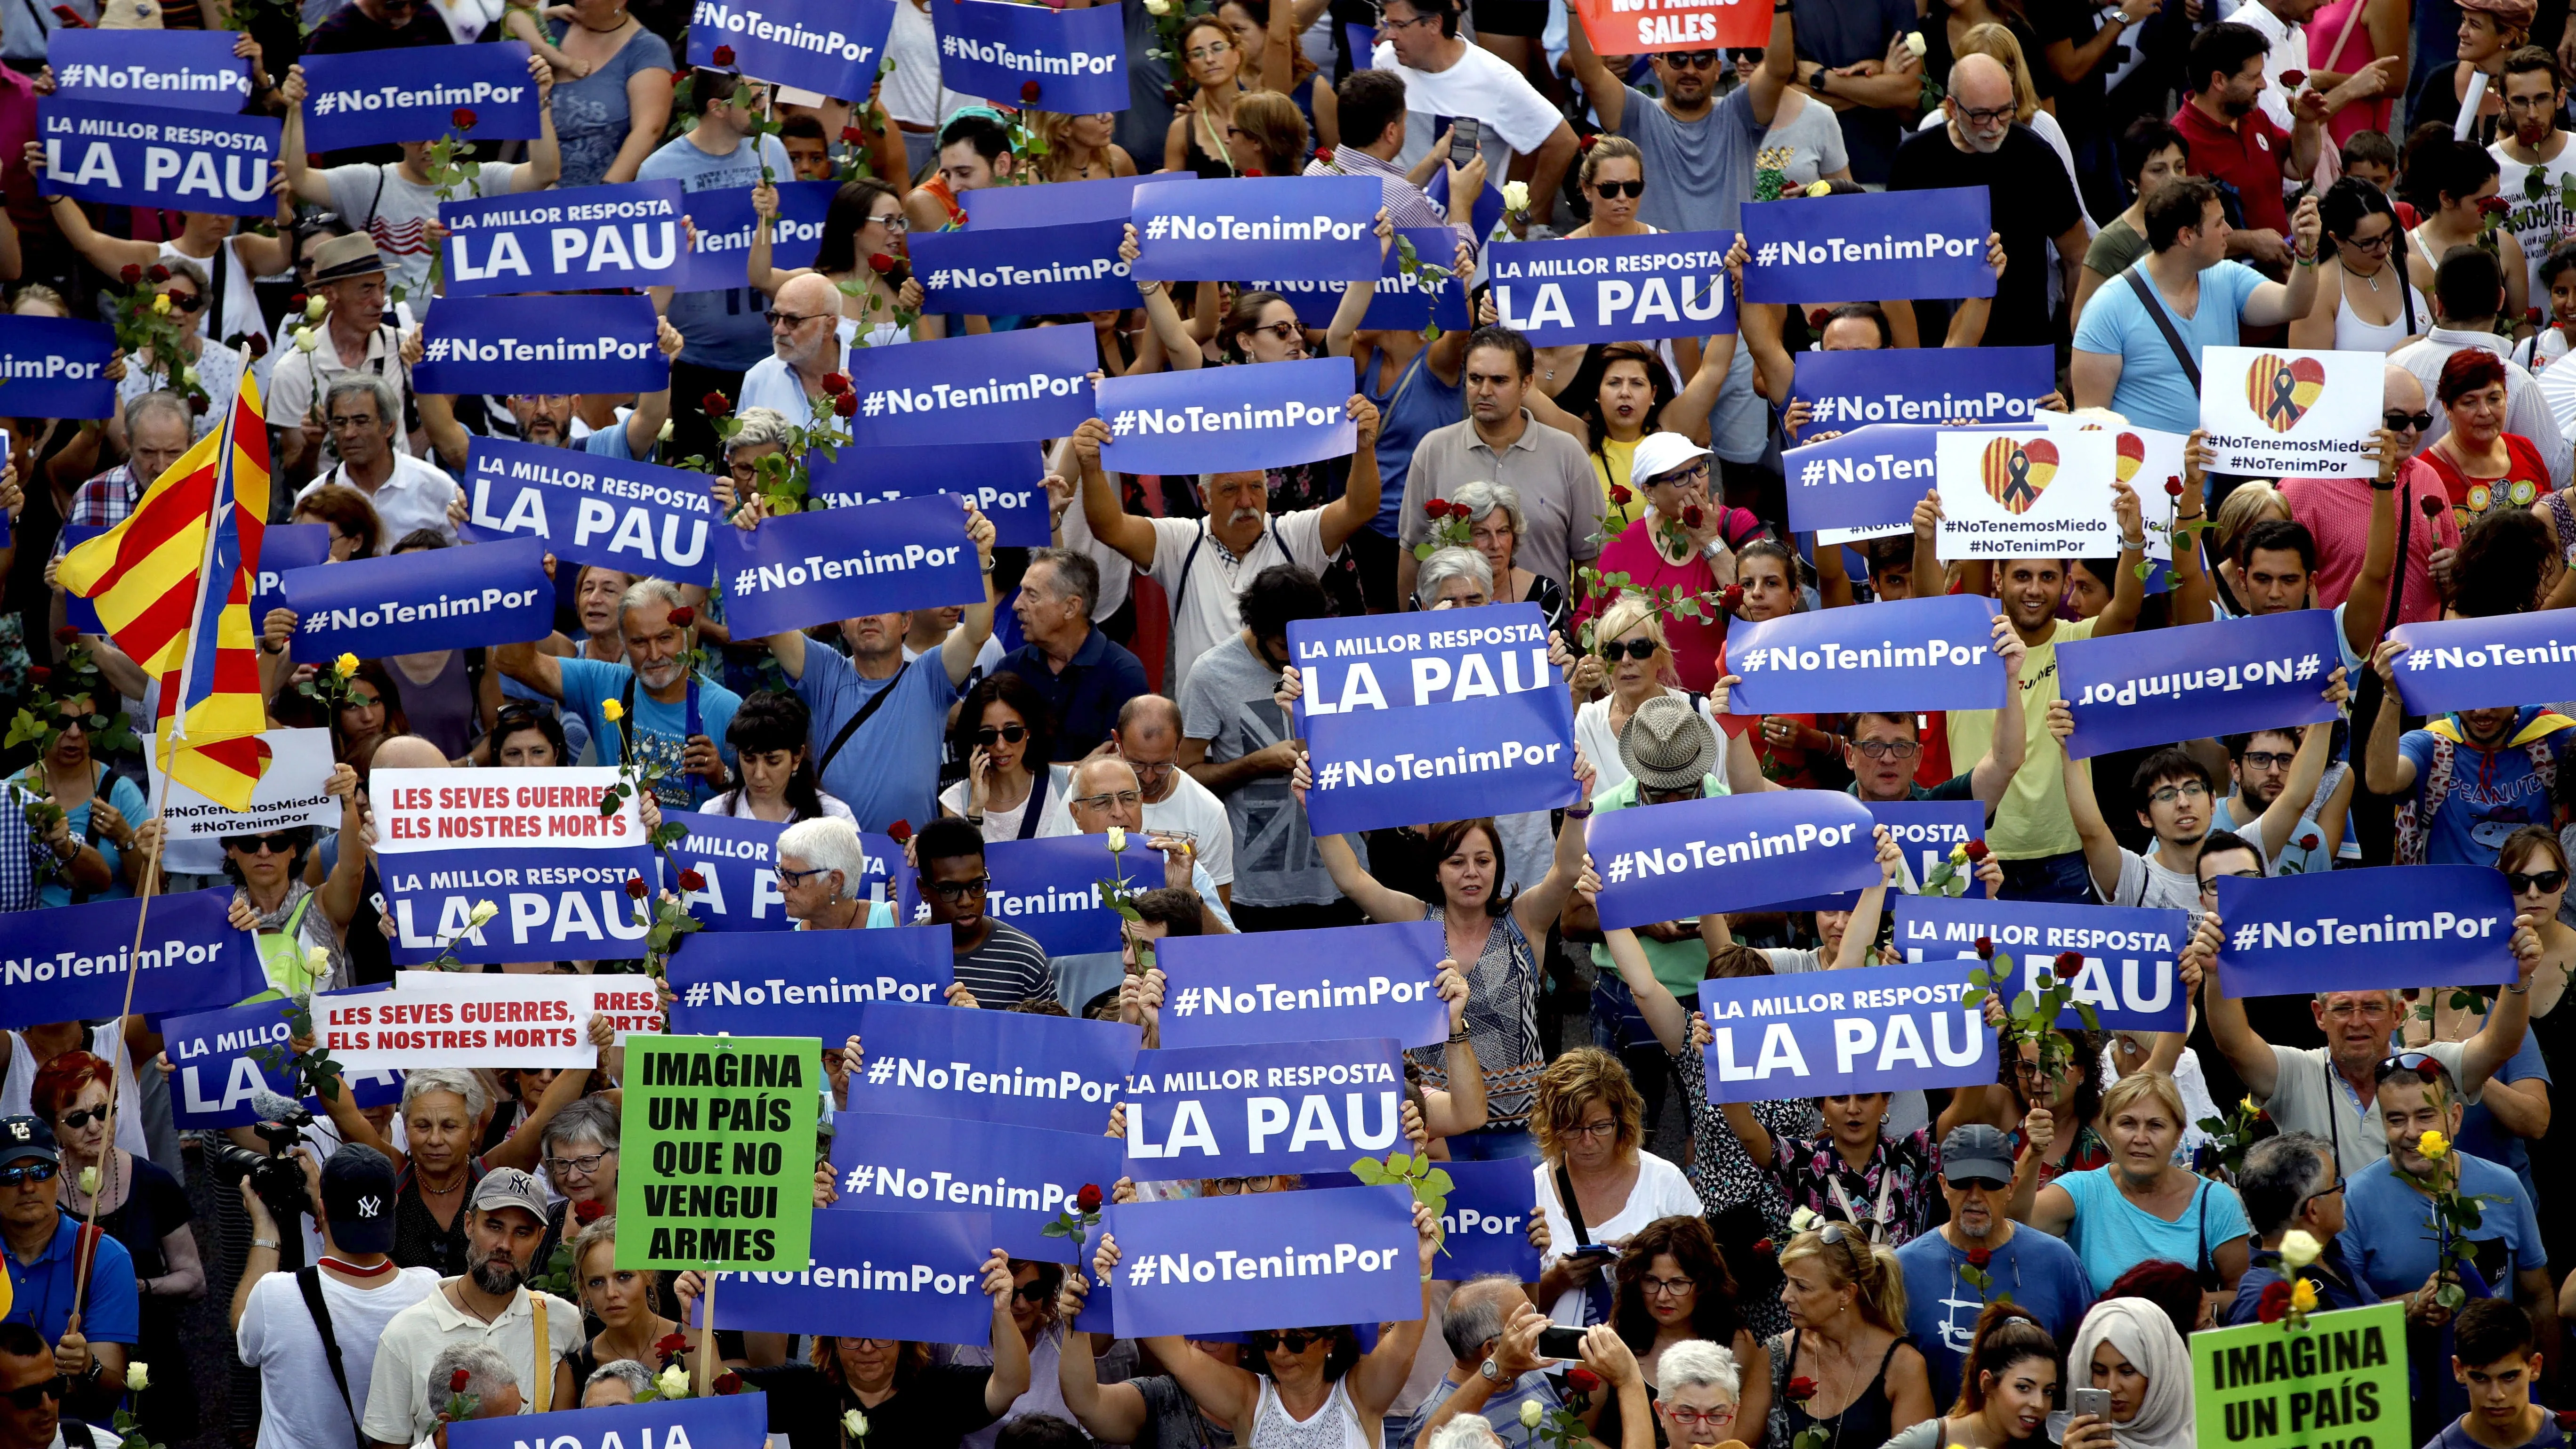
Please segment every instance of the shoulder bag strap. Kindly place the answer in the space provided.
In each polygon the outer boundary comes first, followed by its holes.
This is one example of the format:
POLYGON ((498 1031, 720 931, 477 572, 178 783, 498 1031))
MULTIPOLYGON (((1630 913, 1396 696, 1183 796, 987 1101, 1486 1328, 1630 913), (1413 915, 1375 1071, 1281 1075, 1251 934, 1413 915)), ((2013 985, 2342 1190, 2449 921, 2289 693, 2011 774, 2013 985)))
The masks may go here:
POLYGON ((1194 538, 1186 554, 1176 587, 1173 592, 1171 602, 1173 617, 1177 620, 1180 616, 1180 606, 1186 596, 1196 557, 1209 535, 1204 525, 1194 538))
POLYGON ((1590 1244, 1592 1240, 1576 1200, 1567 1169, 1561 1162, 1554 1174, 1560 1198, 1560 1204, 1571 1226, 1577 1244, 1590 1244))
POLYGON ((1051 765, 1038 761, 1033 770, 1033 783, 1030 794, 1024 805, 1016 838, 1020 840, 1035 839, 1040 818, 1043 814, 1052 774, 1051 765))
POLYGON ((308 1266, 299 1270, 294 1277, 321 1339, 329 1367, 354 1424, 360 1419, 349 1387, 342 1353, 321 1287, 319 1267, 308 1266))
POLYGON ((2154 294, 2138 264, 2134 264, 2123 275, 2129 287, 2136 295, 2146 313, 2155 324, 2172 351, 2195 395, 2201 387, 2201 373, 2167 311, 2154 294))
POLYGON ((836 734, 816 764, 814 772, 818 784, 832 761, 851 738, 883 705, 901 682, 899 675, 887 681, 836 734))

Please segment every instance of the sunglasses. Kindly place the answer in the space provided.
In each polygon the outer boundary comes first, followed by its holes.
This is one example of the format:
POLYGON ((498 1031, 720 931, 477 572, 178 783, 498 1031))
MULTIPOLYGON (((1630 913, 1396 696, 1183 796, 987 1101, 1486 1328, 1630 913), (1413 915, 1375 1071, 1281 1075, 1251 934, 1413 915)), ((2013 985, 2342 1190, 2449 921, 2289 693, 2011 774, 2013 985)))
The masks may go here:
POLYGON ((2374 1082, 2384 1081, 2391 1073, 2401 1070, 2432 1074, 2447 1080, 2447 1070, 2437 1058, 2428 1053, 2419 1051, 2402 1051, 2382 1060, 2374 1068, 2374 1082))
POLYGON ((2430 412, 2408 412, 2397 410, 2383 412, 2383 425, 2390 432, 2419 431, 2430 429, 2434 419, 2430 412))
POLYGON ((201 295, 192 292, 163 294, 168 296, 174 308, 180 312, 193 314, 204 306, 204 299, 201 295))
POLYGON ((1642 196, 1645 184, 1642 179, 1628 181, 1597 182, 1592 184, 1592 189, 1605 200, 1624 197, 1634 199, 1642 196))
POLYGON ((1645 661, 1651 658, 1659 646, 1650 639, 1641 638, 1627 641, 1612 641, 1600 646, 1597 653, 1605 660, 1617 661, 1623 658, 1645 661))
POLYGON ((2534 891, 2545 893, 2557 891, 2566 885, 2569 878, 2568 872, 2563 869, 2532 873, 2520 872, 2505 872, 2505 878, 2513 893, 2518 895, 2534 891))
POLYGON ((1700 50, 1684 52, 1667 52, 1664 58, 1668 65, 1685 68, 1711 68, 1720 63, 1722 52, 1714 50, 1700 50))
POLYGON ((989 747, 998 742, 1021 743, 1029 736, 1026 725, 1010 724, 1008 725, 981 727, 976 731, 975 738, 978 744, 989 747))
POLYGON ((1012 1295, 1015 1302, 1038 1306, 1043 1305, 1049 1297, 1049 1292, 1042 1280, 1034 1280, 1030 1283, 1017 1286, 1012 1295))
POLYGON ((66 1396, 69 1384, 69 1377, 59 1374, 52 1378, 11 1390, 0 1396, 16 1410, 33 1412, 45 1401, 59 1402, 66 1396))
POLYGON ((1275 1348, 1283 1348, 1291 1354, 1301 1354, 1312 1344, 1330 1342, 1334 1336, 1331 1330, 1290 1330, 1285 1332, 1257 1331, 1251 1335, 1251 1342, 1258 1352, 1266 1354, 1275 1348))
POLYGON ((14 1188, 30 1183, 42 1183, 53 1180, 59 1173, 59 1164, 51 1161, 38 1160, 19 1163, 0 1169, 0 1188, 14 1188))
POLYGON ((248 838, 236 838, 227 842, 227 846, 246 855, 274 854, 285 855, 292 854, 296 847, 296 841, 291 837, 281 834, 271 834, 248 838))
POLYGON ((103 1106, 97 1108, 83 1109, 61 1113, 57 1120, 60 1126, 75 1129, 83 1128, 93 1121, 104 1121, 108 1115, 108 1109, 103 1106))
POLYGON ((1989 1191, 2000 1192, 2009 1186, 2008 1181, 1982 1176, 1976 1176, 1963 1179, 1946 1179, 1951 1187, 1963 1190, 1974 1188, 1982 1188, 1989 1191))

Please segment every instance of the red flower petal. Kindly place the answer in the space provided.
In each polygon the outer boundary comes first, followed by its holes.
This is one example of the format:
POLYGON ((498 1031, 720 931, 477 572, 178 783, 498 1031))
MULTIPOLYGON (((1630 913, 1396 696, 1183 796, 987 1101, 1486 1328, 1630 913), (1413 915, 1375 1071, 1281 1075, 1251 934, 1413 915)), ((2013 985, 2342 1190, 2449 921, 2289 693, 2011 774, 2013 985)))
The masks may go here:
POLYGON ((869 255, 868 265, 872 271, 881 275, 890 274, 897 264, 892 256, 880 252, 869 255))
POLYGON ((168 281, 172 274, 167 266, 156 263, 147 269, 146 275, 150 281, 157 285, 168 281))
POLYGON ((833 397, 833 411, 840 417, 847 418, 855 416, 857 409, 857 399, 854 393, 846 392, 833 397))
POLYGON ((463 1392, 470 1380, 470 1371, 461 1368, 452 1372, 449 1382, 449 1389, 451 1393, 459 1393, 463 1392))
POLYGON ((701 410, 710 417, 721 417, 730 413, 733 404, 721 392, 711 391, 701 398, 701 410))
POLYGON ((688 628, 694 624, 695 618, 693 606, 682 605, 672 609, 667 617, 673 626, 680 628, 688 628))
POLYGON ((2169 477, 2165 484, 2165 491, 2169 497, 2179 498, 2185 489, 2180 477, 2169 477))
POLYGON ((642 899, 649 893, 649 887, 641 876, 629 877, 624 889, 631 898, 642 899))
POLYGON ((711 54, 711 61, 716 67, 731 68, 736 62, 735 53, 729 45, 718 45, 711 54))
POLYGON ((684 892, 697 892, 706 889, 705 877, 699 871, 692 869, 682 871, 677 878, 678 884, 684 892))
POLYGON ((478 118, 474 110, 459 107, 451 113, 451 125, 455 130, 470 130, 477 124, 478 118))
POLYGON ((1975 941, 1974 948, 1977 955, 1983 959, 1991 960, 1995 953, 1994 943, 1990 937, 1980 936, 1975 941))
POLYGON ((1020 91, 1020 96, 1024 105, 1035 105, 1041 93, 1041 88, 1039 83, 1033 80, 1024 83, 1020 91))
POLYGON ((1988 846, 1982 840, 1972 840, 1965 843, 1964 850, 1971 863, 1984 861, 1990 853, 1988 846))
POLYGON ((851 389, 850 379, 844 374, 839 372, 826 373, 821 382, 826 394, 837 396, 851 389))
POLYGON ((913 831, 907 820, 898 820, 887 829, 888 836, 898 845, 908 842, 912 837, 913 831))
POLYGON ((121 281, 129 287, 138 283, 143 279, 143 270, 138 264, 127 264, 120 269, 119 276, 121 281))

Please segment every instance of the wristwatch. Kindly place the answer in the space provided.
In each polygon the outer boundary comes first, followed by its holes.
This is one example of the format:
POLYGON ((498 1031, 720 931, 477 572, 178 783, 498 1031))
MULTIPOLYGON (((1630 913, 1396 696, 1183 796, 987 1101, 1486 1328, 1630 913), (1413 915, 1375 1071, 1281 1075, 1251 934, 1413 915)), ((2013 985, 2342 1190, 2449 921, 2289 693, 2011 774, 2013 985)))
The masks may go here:
POLYGON ((1504 1382, 1504 1377, 1495 1358, 1488 1356, 1481 1362, 1478 1373, 1491 1383, 1499 1384, 1504 1382))

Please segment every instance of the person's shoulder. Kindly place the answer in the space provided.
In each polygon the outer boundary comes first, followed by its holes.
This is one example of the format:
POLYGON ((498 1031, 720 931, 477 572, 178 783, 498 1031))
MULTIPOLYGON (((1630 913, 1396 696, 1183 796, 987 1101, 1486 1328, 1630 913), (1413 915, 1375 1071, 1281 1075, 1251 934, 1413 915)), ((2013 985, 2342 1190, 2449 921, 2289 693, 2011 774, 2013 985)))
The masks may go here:
POLYGON ((396 453, 395 457, 398 470, 425 484, 443 485, 448 488, 461 490, 451 475, 435 463, 406 453, 396 453))
POLYGON ((1046 959, 1046 953, 1042 945, 1021 928, 1002 920, 987 918, 992 929, 987 944, 987 949, 999 948, 1004 952, 1033 957, 1042 962, 1046 959))

